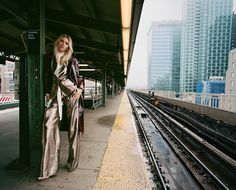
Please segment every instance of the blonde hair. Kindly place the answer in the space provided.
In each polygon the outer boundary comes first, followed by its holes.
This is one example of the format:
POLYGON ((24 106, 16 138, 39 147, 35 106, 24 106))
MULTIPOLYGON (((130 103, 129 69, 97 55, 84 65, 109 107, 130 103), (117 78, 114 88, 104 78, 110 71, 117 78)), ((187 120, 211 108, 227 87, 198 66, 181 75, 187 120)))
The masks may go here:
POLYGON ((55 57, 58 53, 58 47, 59 43, 62 38, 67 38, 68 40, 68 46, 67 50, 66 50, 64 55, 62 56, 61 61, 60 63, 63 64, 67 64, 72 55, 73 51, 73 47, 72 47, 73 45, 72 40, 70 36, 66 34, 63 34, 59 36, 54 43, 54 55, 55 57))

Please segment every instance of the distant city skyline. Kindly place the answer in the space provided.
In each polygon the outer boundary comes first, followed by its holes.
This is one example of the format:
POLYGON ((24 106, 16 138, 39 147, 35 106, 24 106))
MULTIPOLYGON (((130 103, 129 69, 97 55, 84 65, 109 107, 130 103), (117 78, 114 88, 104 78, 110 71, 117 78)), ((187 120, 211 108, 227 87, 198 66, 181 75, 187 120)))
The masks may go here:
POLYGON ((207 81, 211 77, 225 77, 228 63, 228 57, 231 45, 232 25, 232 12, 233 0, 185 0, 183 15, 183 23, 181 33, 181 49, 180 72, 180 92, 196 92, 196 86, 199 81, 207 81))
MULTIPOLYGON (((155 21, 181 20, 182 16, 182 8, 183 0, 146 0, 144 3, 138 31, 137 35, 136 42, 133 54, 127 82, 127 88, 147 88, 147 79, 148 59, 147 52, 148 46, 147 41, 147 34, 152 22, 155 21)), ((233 9, 236 13, 236 0, 234 0, 234 5, 233 9)))

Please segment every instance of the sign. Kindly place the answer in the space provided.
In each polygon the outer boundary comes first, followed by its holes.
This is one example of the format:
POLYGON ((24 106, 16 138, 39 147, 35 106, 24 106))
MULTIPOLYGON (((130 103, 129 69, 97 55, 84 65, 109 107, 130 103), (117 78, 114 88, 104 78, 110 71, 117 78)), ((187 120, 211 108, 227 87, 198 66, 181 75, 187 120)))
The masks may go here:
POLYGON ((13 94, 10 94, 6 95, 0 95, 0 104, 9 103, 13 102, 14 100, 14 95, 13 94))

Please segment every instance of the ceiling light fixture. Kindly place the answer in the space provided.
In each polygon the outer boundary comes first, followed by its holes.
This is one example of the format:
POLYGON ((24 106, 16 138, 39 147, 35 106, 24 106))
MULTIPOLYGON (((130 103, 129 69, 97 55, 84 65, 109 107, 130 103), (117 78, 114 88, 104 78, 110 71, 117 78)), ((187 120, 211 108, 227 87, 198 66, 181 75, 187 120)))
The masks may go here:
POLYGON ((79 69, 79 71, 97 71, 93 68, 89 69, 90 68, 85 68, 83 69, 79 69))
POLYGON ((124 74, 127 75, 128 59, 129 50, 130 34, 131 16, 132 4, 132 0, 120 0, 121 6, 122 25, 122 32, 123 48, 123 52, 124 70, 124 74))
POLYGON ((80 67, 85 67, 89 66, 89 64, 79 64, 80 67))

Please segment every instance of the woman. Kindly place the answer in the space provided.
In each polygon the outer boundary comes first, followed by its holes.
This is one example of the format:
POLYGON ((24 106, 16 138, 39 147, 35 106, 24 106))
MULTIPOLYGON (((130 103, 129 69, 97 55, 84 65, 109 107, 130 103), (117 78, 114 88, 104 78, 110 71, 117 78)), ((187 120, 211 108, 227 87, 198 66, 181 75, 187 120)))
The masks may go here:
POLYGON ((75 170, 78 166, 79 152, 79 138, 80 132, 84 133, 82 114, 83 116, 81 105, 82 101, 83 81, 79 77, 79 70, 78 61, 72 57, 73 50, 71 36, 64 34, 57 38, 54 44, 54 55, 46 58, 45 73, 45 84, 46 96, 48 100, 48 105, 45 112, 42 137, 42 156, 39 180, 46 179, 51 176, 55 176, 58 170, 60 150, 60 139, 59 128, 62 117, 62 104, 66 104, 67 108, 66 117, 69 124, 68 129, 69 151, 67 162, 68 171, 70 172, 75 170))

